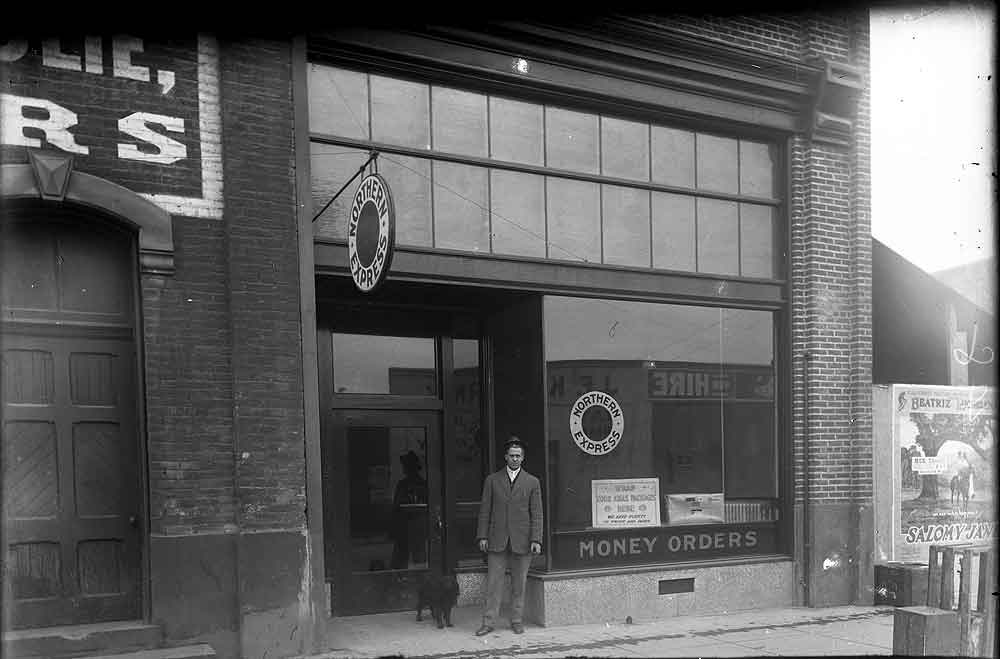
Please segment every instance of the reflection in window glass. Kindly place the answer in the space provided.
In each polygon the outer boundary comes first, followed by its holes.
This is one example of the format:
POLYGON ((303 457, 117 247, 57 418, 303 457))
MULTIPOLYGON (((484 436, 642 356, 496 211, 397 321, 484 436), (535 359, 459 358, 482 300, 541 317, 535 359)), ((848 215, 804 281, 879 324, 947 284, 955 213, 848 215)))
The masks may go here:
POLYGON ((776 196, 774 175, 777 164, 777 154, 775 145, 740 140, 740 194, 764 197, 772 197, 776 196))
POLYGON ((521 102, 502 98, 490 97, 489 101, 490 105, 489 117, 490 127, 490 156, 495 159, 534 165, 542 165, 544 152, 543 125, 543 109, 541 105, 521 102))
POLYGON ((601 172, 604 176, 649 181, 649 124, 621 120, 607 117, 601 117, 601 151, 602 167, 601 172))
POLYGON ((545 201, 544 178, 539 175, 494 169, 490 171, 491 179, 490 191, 492 210, 491 224, 492 230, 492 251, 497 254, 508 254, 541 258, 545 258, 545 201))
MULTIPOLYGON (((774 397, 773 322, 771 312, 548 296, 544 299, 544 331, 549 425, 547 443, 550 466, 554 531, 582 529, 592 526, 591 483, 595 479, 658 478, 661 493, 724 493, 727 520, 754 521, 770 520, 777 489, 777 455, 774 430, 774 397), (581 451, 574 442, 567 422, 574 402, 581 394, 595 390, 613 395, 625 414, 623 441, 612 452, 595 457, 581 451), (734 500, 767 499, 764 503, 734 500)), ((610 426, 599 410, 581 420, 585 435, 601 438, 610 426)), ((668 509, 661 500, 661 523, 671 525, 668 509)))
POLYGON ((392 154, 382 154, 379 158, 379 172, 388 182, 393 200, 396 214, 396 244, 431 247, 432 243, 431 214, 431 160, 392 154))
POLYGON ((442 87, 432 87, 433 148, 438 151, 448 152, 480 157, 487 157, 487 121, 486 96, 442 87))
POLYGON ((372 75, 370 79, 371 92, 371 129, 373 141, 425 149, 430 149, 429 94, 428 85, 372 75))
POLYGON ((694 272, 696 268, 695 201, 695 197, 666 193, 652 192, 652 256, 654 268, 694 272))
POLYGON ((437 377, 434 342, 433 338, 404 337, 333 333, 334 387, 336 393, 391 394, 395 395, 432 396, 437 395, 437 377))
POLYGON ((730 193, 738 193, 738 170, 737 143, 735 139, 699 133, 696 142, 697 188, 702 189, 730 193))
MULTIPOLYGON (((455 339, 453 343, 455 386, 454 416, 456 451, 455 493, 458 501, 479 501, 485 470, 481 421, 480 395, 479 342, 475 340, 455 339)), ((474 529, 469 538, 475 538, 474 529)))
POLYGON ((350 568, 357 572, 426 568, 428 564, 429 514, 428 516, 427 451, 428 441, 426 427, 391 426, 367 424, 347 428, 348 509, 350 522, 350 568))
POLYGON ((435 247, 450 249, 489 252, 489 213, 488 169, 482 167, 435 161, 433 167, 435 188, 434 199, 435 247))
POLYGON ((652 144, 652 180, 657 183, 690 188, 695 188, 695 141, 693 132, 657 126, 651 128, 652 144))
POLYGON ((773 227, 773 209, 767 206, 740 204, 740 245, 741 275, 748 277, 774 278, 774 245, 775 239, 773 227))
MULTIPOLYGON (((358 170, 368 157, 368 151, 343 146, 329 145, 313 142, 310 146, 310 165, 312 212, 317 213, 330 201, 333 196, 358 170)), ((315 235, 330 239, 347 240, 348 215, 362 177, 359 177, 339 195, 313 224, 315 235)), ((395 182, 391 182, 394 198, 396 193, 395 182)))
POLYGON ((369 140, 368 91, 368 78, 367 74, 311 63, 308 67, 309 126, 310 132, 369 140))
POLYGON ((736 202, 732 202, 698 198, 697 203, 697 251, 699 272, 732 275, 739 275, 738 211, 736 202))
POLYGON ((547 214, 549 247, 548 256, 553 259, 574 260, 583 260, 594 263, 601 263, 600 194, 598 184, 552 177, 547 177, 547 214))
POLYGON ((611 264, 642 267, 650 267, 649 191, 610 185, 603 185, 602 196, 603 220, 603 253, 604 263, 611 264))
POLYGON ((599 151, 598 116, 557 108, 545 107, 545 126, 546 166, 554 168, 596 174, 599 168, 599 151))

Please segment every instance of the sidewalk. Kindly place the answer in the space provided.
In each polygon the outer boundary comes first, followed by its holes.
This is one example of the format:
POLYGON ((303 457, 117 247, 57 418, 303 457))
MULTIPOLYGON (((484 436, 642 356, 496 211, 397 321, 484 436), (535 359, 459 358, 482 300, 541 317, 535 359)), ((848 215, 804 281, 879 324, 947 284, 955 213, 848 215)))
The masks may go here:
POLYGON ((500 657, 725 657, 787 655, 807 656, 892 655, 893 607, 845 606, 819 609, 797 608, 744 611, 724 615, 676 617, 658 621, 629 624, 622 622, 545 628, 526 624, 525 634, 515 635, 506 623, 484 638, 473 636, 481 621, 481 607, 464 607, 453 611, 454 627, 438 630, 431 619, 417 623, 413 611, 332 620, 327 626, 327 651, 309 659, 369 658, 386 656, 435 657, 444 659, 500 657))

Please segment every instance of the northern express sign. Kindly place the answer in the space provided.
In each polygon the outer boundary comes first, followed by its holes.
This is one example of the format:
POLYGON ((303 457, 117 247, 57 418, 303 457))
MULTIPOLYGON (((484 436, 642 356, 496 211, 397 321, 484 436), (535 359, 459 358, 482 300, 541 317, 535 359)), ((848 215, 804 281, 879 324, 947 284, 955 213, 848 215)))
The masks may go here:
POLYGON ((74 155, 75 169, 115 182, 146 197, 169 212, 199 217, 222 217, 221 121, 219 111, 218 48, 213 38, 200 35, 154 42, 129 35, 102 36, 86 35, 73 38, 13 39, 0 42, 0 141, 3 163, 27 162, 25 148, 54 149, 74 155))

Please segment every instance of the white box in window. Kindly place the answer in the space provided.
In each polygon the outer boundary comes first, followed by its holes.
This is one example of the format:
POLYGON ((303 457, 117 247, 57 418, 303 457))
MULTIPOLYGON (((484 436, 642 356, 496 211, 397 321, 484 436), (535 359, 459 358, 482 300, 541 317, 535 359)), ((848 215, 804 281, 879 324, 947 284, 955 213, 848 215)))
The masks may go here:
POLYGON ((698 493, 696 494, 669 494, 665 495, 667 506, 667 520, 670 525, 723 523, 725 519, 724 506, 724 495, 720 493, 698 493))

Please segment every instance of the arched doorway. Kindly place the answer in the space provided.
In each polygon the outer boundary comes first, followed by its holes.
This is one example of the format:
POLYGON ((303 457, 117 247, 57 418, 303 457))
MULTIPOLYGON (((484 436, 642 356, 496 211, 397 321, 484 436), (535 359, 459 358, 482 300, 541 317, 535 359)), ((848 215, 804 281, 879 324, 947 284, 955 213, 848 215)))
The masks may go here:
POLYGON ((140 333, 137 320, 138 234, 134 229, 70 202, 18 201, 0 226, 0 282, 2 373, 2 413, 4 538, 7 566, 4 583, 9 629, 141 618, 141 566, 144 501, 141 472, 139 407, 141 387, 137 357, 140 333))

